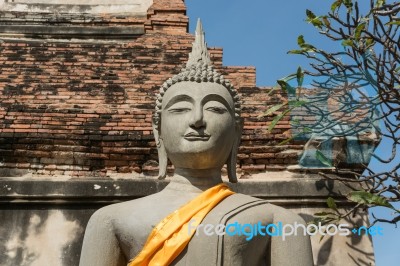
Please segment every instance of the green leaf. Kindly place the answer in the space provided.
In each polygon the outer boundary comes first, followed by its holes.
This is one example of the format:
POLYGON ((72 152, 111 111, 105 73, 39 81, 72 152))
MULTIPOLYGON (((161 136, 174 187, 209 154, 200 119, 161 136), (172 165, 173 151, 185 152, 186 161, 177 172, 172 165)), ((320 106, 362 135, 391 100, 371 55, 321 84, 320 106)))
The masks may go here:
POLYGON ((375 44, 375 41, 371 38, 367 38, 365 42, 366 42, 366 48, 368 48, 375 44))
POLYGON ((296 138, 298 135, 300 135, 300 134, 296 134, 296 135, 289 138, 280 142, 280 143, 277 144, 279 145, 284 145, 289 142, 296 138))
POLYGON ((300 50, 290 50, 286 53, 291 54, 304 54, 304 51, 300 50))
POLYGON ((360 23, 356 28, 355 30, 354 37, 357 41, 360 39, 362 31, 365 29, 366 23, 360 23))
POLYGON ((311 20, 317 17, 315 15, 311 10, 307 9, 306 9, 306 14, 308 18, 309 19, 311 20))
POLYGON ((269 96, 279 89, 277 86, 275 86, 270 90, 268 91, 267 95, 269 96))
MULTIPOLYGON (((280 143, 277 144, 279 145, 284 145, 289 142, 293 140, 302 135, 312 132, 312 130, 308 128, 303 128, 302 132, 300 132, 289 138, 280 142, 280 143)), ((294 124, 293 122, 297 122, 297 124, 301 123, 298 121, 294 121, 291 123, 294 124)))
POLYGON ((303 44, 301 48, 302 48, 303 52, 315 52, 316 50, 317 49, 313 46, 309 44, 303 44))
POLYGON ((302 67, 298 67, 296 75, 298 86, 301 87, 303 83, 304 77, 304 73, 302 69, 300 68, 302 67))
POLYGON ((331 6, 331 11, 334 12, 337 8, 341 6, 342 2, 342 0, 338 0, 334 2, 331 6))
POLYGON ((387 199, 379 195, 373 194, 366 191, 353 191, 348 195, 348 199, 354 202, 367 205, 382 206, 390 208, 394 210, 396 210, 387 200, 387 199))
POLYGON ((324 225, 330 222, 334 221, 338 221, 337 215, 334 215, 337 217, 316 217, 312 220, 314 221, 312 221, 307 224, 313 224, 318 225, 318 223, 322 223, 320 224, 324 225))
POLYGON ((264 114, 263 114, 258 117, 262 117, 267 116, 277 111, 287 104, 288 103, 283 103, 281 104, 280 104, 273 106, 266 111, 265 110, 264 114))
POLYGON ((332 167, 332 163, 331 162, 321 151, 317 150, 316 153, 316 159, 317 159, 323 164, 329 167, 332 167))
POLYGON ((328 18, 326 17, 328 16, 324 16, 322 17, 324 24, 327 26, 325 27, 330 27, 331 24, 328 18))
POLYGON ((330 196, 327 200, 327 204, 329 208, 335 210, 335 211, 337 210, 337 206, 334 199, 331 197, 330 196))
POLYGON ((295 88, 292 87, 288 82, 296 77, 296 74, 291 74, 281 79, 277 80, 277 82, 282 89, 290 94, 295 94, 296 92, 295 88))
POLYGON ((342 46, 353 46, 353 41, 348 39, 342 41, 342 46))
POLYGON ((287 82, 295 78, 296 76, 296 74, 291 74, 285 77, 280 79, 281 80, 287 82))
POLYGON ((322 21, 321 21, 318 17, 310 21, 312 25, 320 29, 321 29, 323 25, 324 25, 322 21))
POLYGON ((271 131, 273 130, 278 122, 291 110, 289 109, 290 110, 286 110, 274 118, 270 125, 269 124, 268 130, 271 131))
POLYGON ((315 215, 313 216, 322 216, 335 215, 336 217, 336 214, 332 212, 318 212, 313 214, 315 215))
POLYGON ((300 47, 301 49, 302 47, 302 51, 303 53, 306 52, 313 52, 317 49, 315 47, 305 42, 304 37, 305 36, 301 35, 299 36, 298 37, 297 42, 300 47))
POLYGON ((397 72, 400 72, 400 67, 398 67, 393 71, 397 72))
POLYGON ((391 21, 385 24, 386 26, 391 25, 400 25, 400 20, 394 20, 396 21, 391 21))
POLYGON ((306 12, 307 17, 306 21, 313 24, 315 27, 322 28, 323 24, 321 20, 320 21, 319 17, 315 16, 315 14, 311 11, 307 9, 306 12))
POLYGON ((303 106, 308 103, 308 101, 302 100, 291 100, 293 101, 289 101, 289 105, 292 107, 299 107, 303 106))
POLYGON ((300 124, 300 120, 296 118, 297 119, 292 119, 291 122, 292 125, 299 125, 300 124))
POLYGON ((302 47, 304 52, 315 52, 316 50, 317 49, 313 46, 309 44, 304 44, 302 47))
POLYGON ((381 7, 386 4, 386 1, 384 0, 377 0, 376 6, 379 7, 381 7))
POLYGON ((320 217, 320 223, 321 221, 322 225, 325 225, 332 222, 332 221, 336 221, 337 219, 338 218, 328 217, 320 217))
POLYGON ((297 39, 297 42, 300 47, 305 44, 304 37, 303 35, 299 35, 297 39))
MULTIPOLYGON (((315 227, 310 227, 310 231, 311 233, 314 233, 316 230, 315 227)), ((310 223, 310 224, 314 224, 314 223, 310 223)), ((315 224, 316 224, 316 223, 315 224)))
POLYGON ((282 79, 281 80, 277 80, 277 82, 282 89, 284 91, 290 93, 288 94, 293 94, 295 93, 295 89, 292 86, 282 79))
POLYGON ((288 83, 286 81, 282 80, 277 80, 277 82, 282 89, 282 90, 287 91, 287 87, 288 83))
POLYGON ((348 9, 349 12, 352 8, 353 6, 352 0, 343 0, 343 3, 348 9))

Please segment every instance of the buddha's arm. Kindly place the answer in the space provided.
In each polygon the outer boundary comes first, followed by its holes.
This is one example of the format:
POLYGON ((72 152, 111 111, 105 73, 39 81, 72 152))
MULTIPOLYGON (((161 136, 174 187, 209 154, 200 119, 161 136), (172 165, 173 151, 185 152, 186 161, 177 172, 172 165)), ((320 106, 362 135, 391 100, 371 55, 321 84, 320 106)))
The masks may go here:
POLYGON ((116 237, 114 231, 112 223, 109 215, 101 209, 91 216, 86 229, 84 238, 79 266, 126 266, 127 263, 121 251, 116 237))
MULTIPOLYGON (((304 236, 302 229, 299 229, 297 235, 286 236, 284 240, 281 236, 277 236, 271 237, 271 252, 270 256, 271 262, 270 266, 290 266, 294 265, 299 266, 313 266, 313 259, 310 239, 308 235, 304 236)), ((280 209, 283 211, 278 211, 274 216, 274 224, 277 224, 278 222, 282 222, 282 225, 289 224, 294 225, 295 223, 300 224, 306 225, 302 218, 286 210, 280 209)))

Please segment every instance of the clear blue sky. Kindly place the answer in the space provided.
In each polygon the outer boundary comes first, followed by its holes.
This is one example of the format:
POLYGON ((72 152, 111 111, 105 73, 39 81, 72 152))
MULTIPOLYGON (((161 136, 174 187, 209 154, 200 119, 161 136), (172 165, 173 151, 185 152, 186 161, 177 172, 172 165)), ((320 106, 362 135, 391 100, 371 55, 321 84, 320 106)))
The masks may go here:
MULTIPOLYGON (((238 0, 185 0, 188 10, 188 15, 190 19, 190 32, 193 33, 197 18, 201 17, 206 34, 206 39, 209 46, 224 47, 224 65, 255 66, 257 70, 257 86, 275 86, 276 80, 296 71, 298 65, 307 68, 308 63, 301 55, 288 55, 286 51, 297 48, 297 36, 303 34, 307 42, 316 44, 320 47, 333 51, 340 49, 339 44, 330 42, 320 37, 314 27, 305 22, 305 9, 311 9, 316 15, 322 14, 328 10, 332 1, 324 0, 287 0, 283 1, 261 0, 252 0, 248 1, 238 0)), ((400 228, 396 229, 393 225, 382 225, 384 229, 384 237, 374 237, 374 247, 377 266, 395 266, 400 265, 400 254, 399 250, 400 236, 400 228)), ((373 212, 379 215, 385 212, 381 208, 373 212)), ((386 150, 385 144, 380 149, 381 153, 386 150)), ((390 211, 385 213, 390 216, 390 211)))

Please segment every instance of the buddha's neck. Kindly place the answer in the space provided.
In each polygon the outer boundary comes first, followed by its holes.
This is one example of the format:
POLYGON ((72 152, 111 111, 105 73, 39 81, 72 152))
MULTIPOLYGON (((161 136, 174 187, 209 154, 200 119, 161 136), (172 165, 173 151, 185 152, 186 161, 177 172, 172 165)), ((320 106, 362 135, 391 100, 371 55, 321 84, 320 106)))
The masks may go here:
POLYGON ((221 173, 221 169, 193 169, 177 168, 174 175, 171 179, 171 181, 168 186, 170 189, 190 191, 197 192, 195 191, 201 192, 221 183, 222 183, 221 173))

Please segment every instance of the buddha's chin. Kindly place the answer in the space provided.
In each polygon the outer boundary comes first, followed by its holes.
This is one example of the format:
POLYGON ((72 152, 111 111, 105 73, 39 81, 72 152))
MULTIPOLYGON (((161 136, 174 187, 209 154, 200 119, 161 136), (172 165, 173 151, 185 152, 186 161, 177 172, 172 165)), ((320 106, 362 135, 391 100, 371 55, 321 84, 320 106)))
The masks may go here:
POLYGON ((200 152, 196 151, 180 153, 169 154, 168 156, 172 163, 176 168, 197 169, 211 169, 222 168, 227 159, 228 155, 224 156, 215 156, 215 151, 209 150, 200 152))

